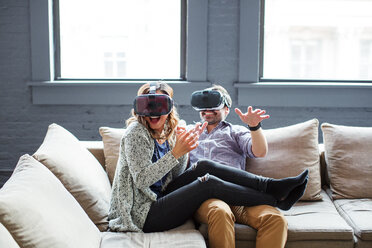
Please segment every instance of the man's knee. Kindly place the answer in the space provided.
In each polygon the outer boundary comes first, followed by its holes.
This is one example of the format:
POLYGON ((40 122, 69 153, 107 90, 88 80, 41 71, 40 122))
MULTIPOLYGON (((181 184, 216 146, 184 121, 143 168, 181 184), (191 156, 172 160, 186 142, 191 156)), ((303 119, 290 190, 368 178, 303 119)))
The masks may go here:
POLYGON ((198 210, 196 216, 198 216, 198 219, 203 220, 202 222, 206 222, 207 224, 211 224, 219 222, 220 223, 234 223, 235 221, 235 217, 231 210, 229 205, 222 201, 218 199, 209 199, 202 204, 198 210))
POLYGON ((280 230, 287 231, 287 220, 283 214, 277 209, 271 206, 265 205, 258 205, 260 206, 246 207, 232 206, 232 210, 237 219, 238 223, 249 225, 256 229, 261 229, 263 228, 268 229, 273 228, 278 231, 280 230))
POLYGON ((269 225, 273 228, 280 230, 287 230, 288 228, 288 224, 287 220, 283 214, 279 213, 270 213, 263 216, 263 225, 269 225))
POLYGON ((216 223, 228 223, 233 224, 235 221, 235 217, 232 212, 229 206, 226 203, 226 206, 221 204, 219 204, 211 207, 208 214, 208 222, 209 224, 216 223))

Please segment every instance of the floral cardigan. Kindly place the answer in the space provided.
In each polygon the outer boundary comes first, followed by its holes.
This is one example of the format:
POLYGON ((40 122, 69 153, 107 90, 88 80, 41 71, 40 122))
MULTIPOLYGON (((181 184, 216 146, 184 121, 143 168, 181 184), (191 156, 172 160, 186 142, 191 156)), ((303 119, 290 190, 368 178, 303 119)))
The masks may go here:
POLYGON ((120 147, 119 157, 113 183, 110 207, 108 217, 110 230, 115 231, 126 231, 141 232, 151 205, 157 198, 156 194, 149 187, 168 173, 164 187, 166 187, 172 179, 178 176, 185 170, 187 162, 187 155, 182 156, 178 160, 169 152, 156 162, 152 164, 152 158, 154 150, 154 141, 147 129, 141 123, 135 122, 128 126, 121 140, 120 147))

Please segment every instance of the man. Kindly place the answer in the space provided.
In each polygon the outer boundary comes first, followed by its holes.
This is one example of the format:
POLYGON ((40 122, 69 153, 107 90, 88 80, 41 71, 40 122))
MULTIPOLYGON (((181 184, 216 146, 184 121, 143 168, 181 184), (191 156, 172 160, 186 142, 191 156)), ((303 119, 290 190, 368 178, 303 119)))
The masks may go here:
MULTIPOLYGON (((239 125, 233 125, 225 121, 230 111, 232 103, 231 97, 222 86, 214 85, 212 87, 199 92, 199 95, 194 93, 192 99, 192 104, 195 109, 199 111, 201 120, 208 123, 207 128, 200 134, 199 145, 196 149, 190 152, 190 165, 201 159, 209 159, 244 170, 245 166, 246 157, 264 157, 268 151, 267 142, 260 125, 261 121, 269 118, 265 110, 258 109, 254 110, 249 106, 246 113, 242 113, 241 109, 236 108, 235 111, 246 127, 239 125), (218 98, 219 91, 222 102, 218 107, 216 102, 218 98), (212 102, 209 108, 205 108, 207 102, 212 102), (205 93, 215 93, 208 95, 205 93)), ((218 247, 235 247, 235 235, 234 222, 245 224, 257 229, 256 248, 284 248, 287 237, 287 221, 280 211, 271 206, 265 205, 251 207, 237 206, 230 206, 221 200, 215 199, 209 199, 202 204, 195 215, 196 219, 200 222, 208 224, 208 233, 209 247, 213 248, 218 247)))

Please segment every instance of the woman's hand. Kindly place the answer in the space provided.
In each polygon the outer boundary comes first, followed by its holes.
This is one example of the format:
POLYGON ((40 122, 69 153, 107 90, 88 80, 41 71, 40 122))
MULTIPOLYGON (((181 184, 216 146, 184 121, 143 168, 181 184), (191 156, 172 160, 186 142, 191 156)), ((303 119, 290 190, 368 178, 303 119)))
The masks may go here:
POLYGON ((194 149, 198 146, 198 140, 200 135, 203 131, 207 125, 206 121, 202 126, 201 123, 196 123, 195 127, 191 129, 188 131, 183 127, 177 127, 176 132, 176 141, 175 145, 172 150, 172 152, 173 156, 177 159, 182 156, 194 149))
POLYGON ((248 126, 253 127, 257 126, 262 120, 270 118, 270 116, 269 115, 265 115, 266 111, 265 110, 257 109, 253 110, 252 106, 249 106, 247 109, 247 113, 242 113, 240 109, 239 108, 235 108, 235 111, 243 122, 248 125, 248 126))
POLYGON ((199 137, 200 135, 204 130, 207 126, 208 124, 209 123, 205 122, 203 124, 199 122, 197 122, 196 124, 195 122, 195 127, 191 129, 195 134, 196 132, 199 137))

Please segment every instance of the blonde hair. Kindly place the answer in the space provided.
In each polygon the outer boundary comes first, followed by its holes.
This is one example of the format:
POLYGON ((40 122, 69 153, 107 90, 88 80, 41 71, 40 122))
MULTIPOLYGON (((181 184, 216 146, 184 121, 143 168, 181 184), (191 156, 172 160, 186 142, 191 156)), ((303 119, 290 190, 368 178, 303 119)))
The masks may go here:
MULTIPOLYGON (((144 116, 140 116, 135 113, 133 108, 131 111, 131 117, 126 120, 126 125, 129 126, 133 122, 137 121, 146 127, 152 137, 156 139, 165 139, 169 141, 172 146, 175 141, 175 130, 178 124, 179 120, 179 116, 177 110, 175 106, 174 106, 169 114, 164 126, 164 128, 161 134, 158 133, 150 127, 146 120, 144 116)), ((164 94, 168 95, 169 97, 173 98, 173 90, 167 83, 163 82, 156 82, 156 91, 160 90, 164 94)), ((146 83, 140 87, 137 93, 137 96, 141 95, 148 94, 150 90, 150 84, 146 83)))

